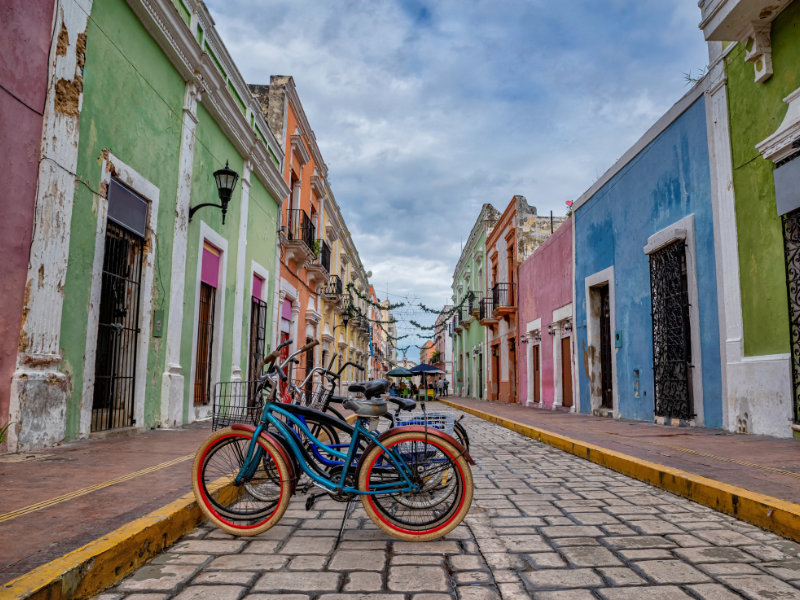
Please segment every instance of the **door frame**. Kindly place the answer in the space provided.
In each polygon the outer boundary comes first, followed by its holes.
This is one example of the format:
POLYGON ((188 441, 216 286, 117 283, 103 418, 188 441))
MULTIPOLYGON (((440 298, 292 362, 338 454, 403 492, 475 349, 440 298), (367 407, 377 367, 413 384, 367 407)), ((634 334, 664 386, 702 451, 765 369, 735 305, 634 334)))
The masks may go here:
MULTIPOLYGON (((616 330, 615 312, 615 290, 614 265, 585 278, 584 282, 585 288, 587 331, 588 362, 590 405, 589 412, 600 408, 602 404, 600 344, 600 315, 601 309, 599 288, 608 285, 610 321, 610 328, 612 336, 616 330)), ((611 354, 613 395, 612 393, 612 416, 620 419, 619 406, 619 390, 617 372, 617 354, 616 349, 612 347, 611 354)))
MULTIPOLYGON (((702 373, 702 355, 696 257, 695 232, 694 214, 690 214, 669 226, 659 231, 648 238, 648 244, 642 249, 649 260, 649 255, 654 253, 668 245, 678 242, 684 242, 686 259, 692 359, 693 359, 692 386, 694 409, 696 417, 689 423, 700 427, 704 426, 704 415, 702 373)), ((655 391, 653 391, 653 410, 655 405, 655 391)), ((651 362, 649 366, 652 370, 654 357, 651 357, 651 362)), ((650 333, 652 340, 652 319, 650 333)))
MULTIPOLYGON (((555 330, 553 337, 553 343, 554 399, 553 408, 564 406, 564 396, 562 372, 564 360, 572 360, 572 351, 567 357, 563 356, 561 341, 563 336, 564 326, 566 322, 572 319, 573 306, 571 302, 563 306, 552 311, 552 323, 555 330)), ((573 391, 572 406, 573 411, 575 404, 573 391)), ((574 365, 570 365, 571 371, 574 375, 574 365)), ((572 387, 574 391, 574 378, 572 387)))
POLYGON ((540 375, 539 382, 539 403, 535 403, 535 389, 534 366, 535 357, 534 346, 541 345, 540 341, 535 340, 537 333, 541 340, 541 318, 526 323, 526 336, 527 340, 526 361, 526 400, 525 405, 542 407, 543 391, 541 372, 541 347, 539 350, 539 371, 540 375))
POLYGON ((198 252, 195 287, 194 310, 192 322, 192 329, 193 333, 190 376, 188 389, 190 393, 189 399, 184 398, 184 406, 188 408, 188 418, 185 422, 190 423, 210 416, 213 403, 205 406, 193 406, 193 393, 195 381, 198 334, 198 322, 200 314, 200 291, 204 241, 220 249, 219 274, 215 297, 215 309, 220 317, 214 322, 211 377, 213 383, 219 382, 220 378, 225 327, 225 293, 228 252, 228 244, 227 240, 211 228, 208 224, 201 220, 198 241, 198 252))
MULTIPOLYGON (((157 187, 108 151, 103 158, 98 189, 107 190, 113 174, 118 180, 149 202, 149 206, 142 259, 142 272, 139 305, 139 333, 136 354, 134 413, 137 428, 145 428, 144 412, 149 345, 151 332, 154 268, 157 239, 156 234, 160 191, 157 187)), ((83 376, 80 410, 79 438, 85 438, 90 435, 94 392, 96 357, 104 255, 108 207, 108 197, 95 194, 94 198, 98 205, 94 257, 92 266, 83 376)))
MULTIPOLYGON (((253 275, 260 277, 264 281, 260 300, 268 303, 270 295, 268 290, 269 286, 269 271, 254 260, 251 260, 251 264, 248 287, 249 294, 245 294, 248 301, 252 296, 253 275)), ((252 317, 251 311, 246 311, 245 323, 243 331, 248 333, 246 345, 242 349, 248 357, 246 363, 246 367, 244 380, 249 382, 250 378, 249 370, 250 366, 249 354, 250 350, 250 341, 249 337, 252 317)), ((272 339, 271 330, 265 333, 265 344, 272 339)), ((250 306, 249 300, 245 306, 250 306)))

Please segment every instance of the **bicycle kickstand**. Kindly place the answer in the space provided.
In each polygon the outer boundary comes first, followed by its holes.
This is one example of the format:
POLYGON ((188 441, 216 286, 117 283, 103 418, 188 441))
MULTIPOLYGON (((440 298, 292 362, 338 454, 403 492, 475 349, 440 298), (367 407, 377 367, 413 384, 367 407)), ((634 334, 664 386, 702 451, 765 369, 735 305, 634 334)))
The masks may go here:
POLYGON ((352 497, 348 502, 346 507, 340 529, 335 543, 334 550, 337 549, 342 537, 343 533, 347 520, 352 512, 355 504, 356 498, 352 497))

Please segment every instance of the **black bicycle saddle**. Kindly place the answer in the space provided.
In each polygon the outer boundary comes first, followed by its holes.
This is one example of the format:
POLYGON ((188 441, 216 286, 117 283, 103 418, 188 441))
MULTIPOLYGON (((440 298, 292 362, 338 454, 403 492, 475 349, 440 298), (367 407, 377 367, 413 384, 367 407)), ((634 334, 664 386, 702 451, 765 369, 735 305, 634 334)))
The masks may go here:
POLYGON ((416 409, 416 403, 414 400, 401 397, 397 396, 390 396, 386 398, 386 400, 395 404, 402 410, 409 411, 416 409))
POLYGON ((364 393, 366 399, 370 399, 379 396, 387 391, 391 383, 386 379, 380 379, 378 380, 372 381, 360 384, 351 384, 348 388, 349 392, 360 393, 364 393))

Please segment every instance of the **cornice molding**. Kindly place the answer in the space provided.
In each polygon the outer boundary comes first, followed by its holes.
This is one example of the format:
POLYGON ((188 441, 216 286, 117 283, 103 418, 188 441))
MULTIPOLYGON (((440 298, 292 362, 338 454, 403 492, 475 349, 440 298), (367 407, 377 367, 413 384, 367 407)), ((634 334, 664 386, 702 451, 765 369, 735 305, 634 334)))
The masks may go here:
POLYGON ((298 134, 292 134, 290 137, 291 152, 301 160, 301 168, 310 161, 310 156, 303 141, 302 135, 298 134))
POLYGON ((776 163, 786 158, 798 150, 792 146, 795 140, 800 140, 800 87, 783 100, 790 105, 783 120, 776 132, 757 145, 756 147, 763 157, 776 163))
MULTIPOLYGON (((226 82, 207 53, 202 48, 172 2, 168 0, 127 0, 130 7, 173 65, 187 82, 194 82, 203 94, 203 102, 215 120, 234 144, 241 155, 247 160, 252 160, 254 173, 260 178, 278 205, 289 193, 289 189, 281 177, 281 167, 274 164, 269 151, 250 125, 247 114, 243 113, 228 91, 226 82)), ((256 110, 255 102, 214 27, 213 20, 202 2, 187 0, 186 4, 194 16, 192 22, 199 21, 204 30, 204 39, 212 49, 225 70, 249 112, 256 110)), ((255 118, 277 158, 282 155, 279 144, 257 112, 255 118)))

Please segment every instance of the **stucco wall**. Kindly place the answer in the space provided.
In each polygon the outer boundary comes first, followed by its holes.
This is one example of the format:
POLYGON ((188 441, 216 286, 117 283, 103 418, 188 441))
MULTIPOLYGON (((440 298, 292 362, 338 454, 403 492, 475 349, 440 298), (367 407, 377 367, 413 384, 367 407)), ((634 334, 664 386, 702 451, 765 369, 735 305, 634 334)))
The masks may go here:
MULTIPOLYGON (((103 150, 107 149, 159 189, 160 194, 153 299, 153 306, 141 306, 142 310, 167 309, 171 268, 172 245, 184 85, 183 80, 124 0, 108 0, 94 4, 87 31, 86 54, 77 176, 96 192, 99 188, 103 150), (145 82, 136 70, 148 77, 145 82), (113 45, 105 35, 113 36, 113 45)), ((98 202, 95 192, 80 184, 75 195, 71 227, 69 265, 65 284, 61 342, 64 359, 62 366, 69 379, 66 439, 74 439, 79 429, 90 293, 95 248, 98 202)), ((161 375, 164 363, 164 338, 155 338, 150 342, 144 425, 150 425, 159 415, 161 375)))
POLYGON ((623 418, 650 420, 654 417, 652 330, 649 261, 643 250, 649 236, 694 213, 696 238, 703 401, 706 427, 722 427, 720 350, 714 245, 705 108, 705 99, 701 97, 593 196, 576 210, 574 223, 576 262, 575 283, 576 297, 577 369, 580 380, 580 411, 590 412, 588 369, 587 312, 584 279, 613 265, 615 274, 616 330, 622 331, 622 348, 616 349, 617 377, 615 387, 619 395, 619 410, 623 418), (640 372, 639 397, 634 395, 634 369, 640 372))
POLYGON ((792 2, 773 22, 771 35, 774 76, 762 84, 753 82, 753 64, 744 61, 745 47, 739 44, 725 60, 728 84, 731 142, 739 256, 744 348, 745 357, 789 353, 788 313, 781 222, 777 214, 773 177, 774 164, 760 155, 755 145, 775 133, 789 108, 782 100, 800 86, 800 2, 792 2))
MULTIPOLYGON (((542 400, 545 408, 551 408, 554 401, 555 387, 553 363, 553 349, 552 336, 547 335, 547 326, 552 322, 553 310, 560 308, 572 302, 573 269, 572 252, 572 220, 568 219, 556 230, 554 234, 541 244, 527 260, 518 267, 518 323, 519 339, 525 339, 527 323, 540 318, 542 327, 541 354, 542 400)), ((526 347, 522 344, 518 360, 519 378, 519 395, 521 405, 526 401, 528 388, 527 373, 526 347)), ((562 358, 573 360, 571 356, 562 358)))
POLYGON ((31 239, 40 143, 42 135, 42 110, 45 102, 54 0, 9 0, 0 7, 0 20, 3 24, 3 34, 0 38, 0 82, 5 89, 0 89, 0 161, 4 174, 4 195, 13 190, 14 200, 3 202, 3 217, 0 222, 0 296, 4 300, 0 304, 0 425, 8 421, 10 380, 15 369, 31 239))

